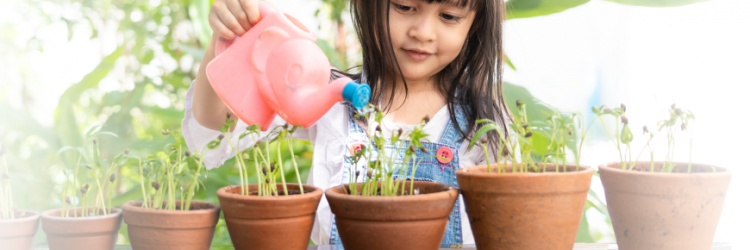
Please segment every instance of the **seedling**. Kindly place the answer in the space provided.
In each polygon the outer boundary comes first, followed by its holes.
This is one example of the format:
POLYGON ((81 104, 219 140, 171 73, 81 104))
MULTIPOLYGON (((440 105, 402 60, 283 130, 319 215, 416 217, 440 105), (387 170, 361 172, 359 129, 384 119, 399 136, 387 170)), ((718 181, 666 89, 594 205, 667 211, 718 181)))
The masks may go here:
POLYGON ((0 165, 0 185, 0 220, 8 220, 15 219, 15 209, 13 205, 12 192, 10 182, 10 176, 8 167, 5 155, 6 153, 6 149, 4 144, 0 144, 0 165))
POLYGON ((424 130, 424 126, 429 121, 428 117, 423 118, 421 123, 417 125, 410 131, 406 132, 402 129, 391 131, 391 135, 385 135, 381 128, 384 116, 381 110, 370 104, 356 117, 364 117, 367 121, 374 120, 374 123, 368 123, 368 132, 368 143, 361 146, 360 150, 355 150, 349 159, 351 163, 348 189, 351 195, 378 196, 419 195, 419 190, 414 190, 414 181, 416 170, 425 157, 441 157, 439 156, 425 156, 417 158, 417 151, 427 152, 420 141, 429 136, 424 130), (389 142, 394 147, 387 150, 385 142, 389 142), (364 166, 360 169, 358 165, 360 161, 364 161, 364 166), (363 186, 358 191, 357 187, 360 180, 363 186), (398 156, 403 152, 404 158, 399 160, 398 156), (411 162, 411 173, 407 170, 411 162))
MULTIPOLYGON (((488 141, 484 135, 493 130, 499 134, 499 143, 496 147, 498 151, 496 155, 503 157, 504 166, 508 166, 509 159, 511 166, 511 173, 524 173, 532 171, 538 172, 547 172, 546 163, 555 163, 555 172, 567 172, 567 159, 569 144, 575 144, 577 138, 575 132, 579 127, 582 133, 575 160, 576 172, 580 166, 581 145, 590 126, 583 126, 583 116, 579 113, 562 112, 556 109, 547 115, 547 119, 543 121, 530 121, 526 109, 526 104, 518 99, 515 104, 520 111, 516 120, 508 125, 507 134, 503 136, 505 129, 493 120, 485 119, 477 120, 476 124, 483 124, 474 134, 470 143, 470 150, 479 141, 485 155, 488 173, 493 173, 488 153, 488 141), (532 151, 536 148, 543 148, 545 152, 540 159, 535 159, 532 151), (534 139, 536 133, 547 136, 548 140, 534 139)), ((497 167, 497 173, 506 173, 506 167, 497 167)))
POLYGON ((163 130, 162 135, 170 135, 174 138, 175 142, 166 144, 164 149, 156 154, 148 157, 145 161, 136 156, 128 155, 129 151, 126 150, 127 157, 138 161, 138 166, 141 178, 140 182, 142 191, 143 201, 141 207, 145 208, 186 211, 191 209, 190 205, 195 194, 202 184, 199 178, 202 170, 204 170, 203 160, 208 150, 216 148, 220 142, 220 138, 209 143, 199 152, 183 151, 183 137, 179 131, 175 131, 163 130))
POLYGON ((236 163, 240 173, 240 195, 246 195, 269 196, 279 196, 276 183, 278 176, 281 180, 283 195, 295 194, 294 191, 288 190, 286 182, 284 166, 284 161, 282 157, 282 142, 286 140, 290 154, 292 165, 295 171, 297 182, 299 185, 299 194, 305 194, 294 152, 292 134, 301 126, 293 126, 289 124, 275 127, 268 132, 264 139, 262 136, 260 126, 256 124, 248 126, 239 136, 237 141, 233 142, 231 136, 231 129, 236 125, 237 120, 231 119, 229 113, 224 123, 221 128, 222 138, 226 138, 235 155, 236 163), (251 193, 247 187, 249 183, 248 177, 249 173, 247 165, 251 155, 255 168, 258 187, 258 191, 251 193), (246 149, 240 150, 240 141, 248 136, 256 143, 246 149), (270 150, 274 145, 276 148, 276 158, 274 159, 270 150))
POLYGON ((73 170, 63 170, 65 181, 61 197, 62 205, 62 210, 61 217, 85 217, 109 214, 114 179, 116 178, 114 171, 118 167, 123 165, 127 160, 126 154, 120 154, 115 156, 110 163, 108 167, 105 167, 104 161, 101 157, 100 143, 94 138, 99 138, 100 136, 107 135, 117 138, 116 134, 104 131, 100 131, 102 127, 101 125, 96 125, 87 130, 84 134, 84 139, 85 143, 83 147, 79 147, 65 146, 58 151, 58 155, 68 151, 72 151, 74 161, 73 170), (78 174, 86 174, 87 171, 94 186, 87 183, 82 183, 82 177, 78 174), (105 199, 105 194, 108 194, 109 200, 105 199), (79 215, 78 208, 79 204, 81 208, 79 215), (110 185, 106 185, 108 181, 110 185))
MULTIPOLYGON (((598 108, 595 107, 591 109, 597 114, 609 137, 616 146, 620 157, 621 169, 626 170, 632 170, 647 148, 650 152, 650 172, 654 172, 655 168, 654 155, 654 149, 651 144, 654 138, 654 134, 645 125, 643 128, 643 134, 647 134, 649 137, 643 148, 634 160, 632 157, 631 143, 633 139, 633 134, 628 125, 629 121, 624 114, 626 110, 623 104, 621 107, 612 109, 602 106, 598 108), (616 126, 615 130, 616 134, 611 133, 601 116, 609 115, 614 117, 616 126), (622 128, 619 127, 621 122, 622 128)), ((691 111, 678 108, 673 104, 668 110, 669 114, 668 118, 657 123, 658 131, 666 130, 667 142, 667 151, 666 158, 661 168, 661 172, 669 173, 673 171, 676 165, 674 164, 675 142, 675 136, 677 132, 682 131, 687 131, 689 123, 695 120, 695 117, 691 111), (679 130, 677 126, 679 122, 679 130)), ((692 165, 692 138, 690 138, 690 149, 691 157, 688 164, 687 172, 690 173, 692 165)))

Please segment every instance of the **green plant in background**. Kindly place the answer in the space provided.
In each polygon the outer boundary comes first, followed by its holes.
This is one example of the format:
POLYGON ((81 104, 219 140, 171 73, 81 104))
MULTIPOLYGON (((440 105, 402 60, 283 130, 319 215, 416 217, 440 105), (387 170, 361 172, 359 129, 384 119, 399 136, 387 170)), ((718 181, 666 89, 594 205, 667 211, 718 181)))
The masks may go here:
POLYGON ((421 123, 417 125, 410 131, 399 130, 391 131, 391 135, 385 135, 382 129, 383 112, 369 103, 362 113, 356 115, 369 121, 374 119, 374 123, 369 123, 368 131, 375 131, 368 134, 368 143, 357 150, 349 158, 350 163, 349 190, 349 195, 374 196, 390 196, 419 194, 419 190, 414 190, 414 175, 424 157, 441 157, 439 156, 425 156, 418 158, 416 152, 420 151, 427 152, 420 140, 430 136, 424 132, 424 127, 429 120, 426 116, 421 123), (364 161, 364 173, 360 172, 358 165, 360 161, 364 161), (386 149, 386 143, 393 145, 393 149, 386 149), (400 153, 403 152, 403 159, 399 160, 400 153), (358 188, 358 182, 362 180, 361 188, 358 188), (411 168, 411 173, 407 172, 411 168))
POLYGON ((4 144, 0 144, 0 165, 0 185, 0 220, 4 220, 15 219, 15 210, 13 204, 12 192, 10 184, 10 174, 8 169, 6 157, 5 158, 6 149, 4 144))
POLYGON ((73 168, 62 170, 65 177, 64 187, 61 196, 61 200, 65 201, 62 205, 61 217, 85 217, 109 214, 109 208, 111 208, 111 200, 113 185, 115 178, 115 170, 124 164, 127 159, 125 154, 119 154, 112 159, 107 168, 102 155, 100 143, 94 138, 98 138, 102 135, 108 135, 117 138, 117 135, 110 132, 101 131, 102 125, 96 125, 88 129, 84 134, 84 141, 91 141, 91 150, 89 151, 85 145, 82 147, 76 147, 68 146, 61 148, 57 153, 61 155, 66 152, 71 151, 75 160, 72 164, 68 164, 73 168), (84 181, 79 174, 84 174, 88 172, 90 179, 94 182, 95 187, 84 181), (93 193, 93 201, 89 199, 92 193, 93 193), (104 198, 106 193, 109 200, 104 198), (77 192, 80 191, 80 199, 77 192), (80 203, 80 214, 78 207, 80 203))
MULTIPOLYGON (((654 172, 655 167, 654 156, 654 150, 651 143, 655 135, 648 130, 646 126, 643 127, 643 133, 650 135, 647 141, 634 160, 630 144, 633 141, 634 137, 629 127, 629 120, 624 114, 626 110, 626 106, 621 104, 621 107, 611 109, 604 106, 598 107, 592 107, 592 111, 597 115, 605 129, 610 139, 617 147, 621 165, 621 169, 631 171, 636 165, 636 164, 647 148, 650 150, 650 172, 654 172), (615 129, 611 134, 607 125, 601 117, 606 115, 614 117, 615 121, 615 129), (620 123, 622 123, 622 128, 620 128, 620 123)), ((671 173, 674 169, 675 165, 674 161, 675 145, 675 133, 677 133, 677 125, 679 122, 681 131, 687 130, 690 122, 695 120, 695 117, 691 111, 678 108, 673 103, 668 110, 669 114, 668 118, 657 123, 658 131, 666 130, 667 150, 666 158, 661 168, 661 172, 671 173)), ((686 171, 690 174, 692 165, 692 137, 690 143, 691 157, 686 171)))

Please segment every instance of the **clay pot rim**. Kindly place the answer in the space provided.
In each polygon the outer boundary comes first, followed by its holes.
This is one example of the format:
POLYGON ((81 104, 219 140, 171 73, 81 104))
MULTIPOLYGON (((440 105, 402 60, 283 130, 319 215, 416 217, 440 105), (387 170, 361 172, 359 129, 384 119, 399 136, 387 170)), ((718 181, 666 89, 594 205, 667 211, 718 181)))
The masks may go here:
MULTIPOLYGON (((209 204, 213 207, 204 209, 183 211, 184 210, 170 210, 160 209, 158 210, 150 208, 143 208, 134 204, 138 203, 142 203, 144 201, 130 201, 123 204, 121 208, 124 211, 139 213, 165 214, 172 214, 176 213, 191 214, 197 215, 198 214, 212 214, 217 212, 221 209, 220 205, 211 202, 201 201, 191 201, 191 204, 198 203, 202 203, 209 204)), ((181 200, 176 200, 177 203, 181 200)))
MULTIPOLYGON (((468 176, 476 178, 515 178, 522 177, 526 178, 545 177, 556 177, 554 176, 564 177, 568 176, 586 174, 589 172, 594 172, 594 169, 592 167, 581 165, 578 171, 556 172, 542 172, 540 173, 536 172, 510 173, 490 173, 486 172, 487 165, 479 165, 475 166, 469 167, 459 169, 456 173, 458 175, 468 176)), ((570 167, 574 167, 577 165, 567 164, 564 166, 570 167)), ((497 164, 492 164, 491 167, 497 167, 497 164)), ((512 164, 502 164, 508 166, 512 166, 512 164)), ((547 163, 548 165, 551 163, 547 163)))
MULTIPOLYGON (((319 195, 322 196, 323 190, 317 187, 310 185, 302 185, 305 190, 310 189, 314 190, 311 192, 307 192, 303 194, 293 195, 286 196, 286 195, 262 197, 253 195, 245 195, 229 193, 225 189, 229 189, 241 186, 242 185, 233 185, 222 187, 217 190, 217 196, 229 199, 237 200, 252 201, 283 201, 301 199, 319 195)), ((292 185, 299 186, 299 184, 287 183, 287 186, 292 185)), ((257 184, 249 184, 245 186, 257 186, 257 184)), ((279 182, 277 185, 281 185, 279 182)))
POLYGON ((425 183, 431 183, 443 185, 448 187, 448 189, 442 191, 424 194, 415 195, 397 196, 367 196, 353 195, 341 193, 334 190, 342 187, 346 188, 348 184, 339 185, 326 189, 325 194, 327 196, 338 198, 350 197, 365 202, 381 202, 387 199, 389 201, 407 201, 414 200, 431 199, 429 200, 437 199, 441 199, 445 198, 445 193, 452 193, 453 197, 457 197, 459 193, 459 188, 455 187, 451 185, 442 183, 426 181, 413 181, 416 183, 420 182, 425 183))
POLYGON ((0 220, 0 224, 7 223, 25 222, 26 221, 38 220, 40 217, 40 213, 32 210, 24 210, 20 209, 22 210, 15 210, 18 211, 23 211, 29 213, 33 213, 32 215, 20 218, 13 219, 7 220, 0 220))
MULTIPOLYGON (((71 217, 65 218, 58 216, 54 216, 49 214, 62 210, 62 208, 57 208, 44 211, 40 214, 43 219, 47 220, 66 221, 78 221, 95 220, 110 219, 122 216, 122 210, 117 208, 111 207, 113 208, 107 208, 111 211, 116 211, 107 215, 99 215, 91 217, 71 217)), ((78 210, 82 207, 77 207, 78 210)))
MULTIPOLYGON (((669 173, 655 172, 649 172, 622 170, 620 167, 621 162, 610 162, 603 164, 599 165, 599 171, 611 172, 618 174, 622 174, 647 177, 645 176, 660 176, 664 178, 686 178, 690 176, 716 176, 731 175, 731 171, 727 168, 713 165, 709 164, 699 163, 692 163, 693 166, 712 166, 717 168, 718 171, 720 169, 724 171, 710 172, 688 173, 673 172, 669 173)), ((650 163, 650 161, 637 161, 636 164, 641 163, 650 163)), ((689 164, 684 162, 674 162, 679 165, 682 164, 689 164)), ((655 163, 660 163, 663 161, 655 161, 655 163)))

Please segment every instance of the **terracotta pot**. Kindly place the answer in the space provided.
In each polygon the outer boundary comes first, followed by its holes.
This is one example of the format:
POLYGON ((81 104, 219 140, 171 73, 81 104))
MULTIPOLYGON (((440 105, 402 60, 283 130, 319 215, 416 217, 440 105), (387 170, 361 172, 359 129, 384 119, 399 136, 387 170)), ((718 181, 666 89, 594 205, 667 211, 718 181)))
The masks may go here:
MULTIPOLYGON (((198 201, 191 201, 191 210, 185 211, 158 210, 141 207, 143 201, 131 201, 122 206, 124 221, 128 226, 127 228, 132 248, 136 250, 168 250, 173 249, 188 250, 192 249, 201 250, 209 249, 220 214, 220 207, 213 203, 198 201)), ((178 209, 181 201, 176 201, 178 209)))
MULTIPOLYGON (((68 250, 95 249, 99 250, 114 249, 118 234, 121 225, 122 213, 120 209, 113 208, 109 208, 110 213, 106 215, 73 218, 71 217, 64 218, 60 217, 62 209, 54 209, 45 211, 41 214, 43 231, 47 234, 47 238, 50 250, 68 250)), ((77 208, 78 214, 81 214, 81 208, 77 208)))
MULTIPOLYGON (((366 197, 348 194, 348 185, 342 185, 328 189, 325 193, 336 222, 340 238, 345 249, 369 250, 384 249, 433 250, 439 249, 448 223, 450 214, 453 210, 459 193, 457 189, 450 185, 435 182, 415 181, 413 186, 420 191, 420 195, 415 195, 388 197, 366 197)), ((357 187, 361 188, 361 182, 357 187)))
POLYGON ((716 173, 710 165, 702 164, 692 164, 692 170, 690 174, 685 173, 687 169, 687 163, 677 163, 673 173, 660 173, 662 162, 655 162, 655 172, 650 172, 650 162, 638 162, 633 171, 622 170, 619 163, 604 164, 598 168, 605 192, 608 210, 612 221, 618 245, 620 250, 706 250, 711 249, 712 242, 721 213, 732 172, 724 168, 715 167, 716 173))
MULTIPOLYGON (((305 195, 297 195, 269 197, 261 197, 254 195, 240 195, 241 185, 220 188, 217 192, 232 242, 236 250, 242 250, 246 249, 281 250, 307 249, 309 243, 317 207, 323 194, 322 190, 313 186, 304 185, 305 195)), ((299 185, 293 184, 286 184, 289 191, 299 190, 299 185)), ((249 192, 257 192, 258 188, 257 184, 247 185, 249 192)), ((276 184, 279 191, 283 189, 282 184, 276 184)))
POLYGON ((0 246, 5 250, 30 250, 33 246, 34 237, 38 228, 39 213, 37 212, 25 210, 16 210, 16 219, 10 220, 0 220, 0 246))
POLYGON ((573 248, 578 228, 582 217, 593 172, 592 168, 581 166, 576 172, 576 167, 568 165, 565 173, 562 165, 556 173, 554 164, 548 164, 545 172, 510 173, 513 168, 509 163, 506 167, 506 173, 498 174, 496 165, 491 166, 494 172, 488 174, 486 165, 464 168, 456 172, 457 177, 475 240, 478 249, 522 249, 569 250, 573 248))

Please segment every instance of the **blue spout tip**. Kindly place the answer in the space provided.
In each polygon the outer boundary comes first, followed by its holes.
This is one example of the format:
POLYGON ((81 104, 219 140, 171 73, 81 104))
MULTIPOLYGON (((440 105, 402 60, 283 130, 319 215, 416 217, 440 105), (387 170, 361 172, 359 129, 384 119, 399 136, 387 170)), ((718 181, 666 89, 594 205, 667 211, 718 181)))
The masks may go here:
POLYGON ((344 100, 352 104, 355 109, 360 110, 366 107, 366 106, 369 101, 371 94, 371 90, 368 84, 362 84, 355 82, 349 82, 344 88, 342 95, 344 100))

